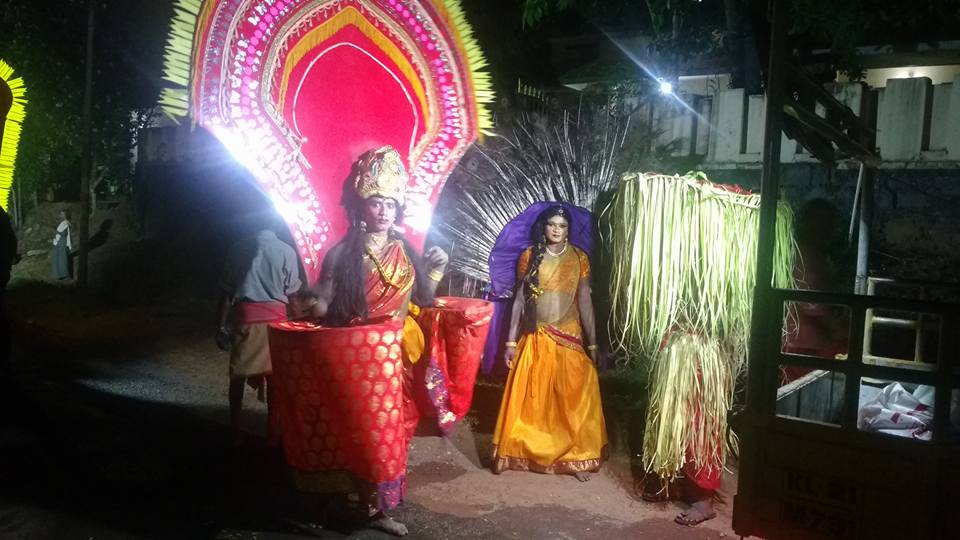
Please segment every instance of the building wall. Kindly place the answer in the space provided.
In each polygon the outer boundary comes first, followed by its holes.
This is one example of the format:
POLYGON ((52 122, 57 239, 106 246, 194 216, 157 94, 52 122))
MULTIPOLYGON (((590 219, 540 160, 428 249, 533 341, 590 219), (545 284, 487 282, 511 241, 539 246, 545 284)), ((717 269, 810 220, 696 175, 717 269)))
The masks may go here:
MULTIPOLYGON (((882 88, 872 88, 860 83, 835 83, 827 86, 828 90, 855 113, 869 119, 868 124, 877 131, 876 146, 886 168, 960 168, 960 74, 947 83, 935 84, 927 77, 888 79, 882 88)), ((657 144, 664 145, 672 142, 681 149, 678 155, 703 155, 706 163, 713 168, 759 168, 763 135, 764 95, 748 95, 741 89, 718 89, 704 94, 682 93, 677 96, 663 96, 653 105, 648 117, 656 119, 660 134, 657 144)), ((781 160, 786 163, 811 163, 817 161, 792 140, 783 136, 781 160)), ((818 106, 817 113, 823 115, 823 108, 818 106)))
MULTIPOLYGON (((936 85, 927 77, 888 79, 880 89, 857 83, 834 83, 826 87, 835 97, 869 122, 877 132, 876 147, 883 162, 877 174, 870 273, 886 277, 960 282, 960 177, 960 74, 949 82, 936 85)), ((664 95, 649 114, 660 132, 658 146, 673 142, 674 157, 701 157, 700 167, 715 181, 738 183, 756 190, 759 186, 765 100, 763 95, 748 95, 741 89, 725 89, 706 95, 682 94, 686 106, 678 105, 677 98, 664 95)), ((821 164, 794 141, 782 137, 782 196, 797 209, 807 200, 820 196, 834 202, 843 217, 843 230, 837 233, 846 239, 857 180, 858 163, 846 160, 831 165, 821 164)), ((855 245, 847 253, 851 265, 855 252, 855 245)), ((823 115, 823 108, 818 106, 817 113, 823 115)))
MULTIPOLYGON (((934 65, 930 66, 908 66, 884 68, 872 68, 865 71, 863 81, 869 86, 875 88, 881 88, 886 86, 888 80, 901 78, 928 77, 935 84, 951 83, 954 77, 960 74, 960 65, 934 65)), ((838 74, 837 81, 848 82, 843 74, 838 74)))
MULTIPOLYGON (((896 278, 948 282, 960 282, 960 209, 960 169, 881 169, 877 174, 875 186, 875 202, 870 261, 871 275, 896 278)), ((846 242, 857 182, 857 171, 853 169, 839 169, 819 164, 783 164, 781 179, 782 196, 797 210, 807 201, 820 197, 833 201, 841 217, 841 230, 837 232, 839 238, 846 242)), ((760 171, 755 169, 710 168, 704 168, 711 180, 727 183, 736 183, 752 189, 759 189, 760 171)), ((856 249, 854 241, 845 252, 846 261, 838 261, 846 281, 845 286, 852 288, 852 267, 856 249)))

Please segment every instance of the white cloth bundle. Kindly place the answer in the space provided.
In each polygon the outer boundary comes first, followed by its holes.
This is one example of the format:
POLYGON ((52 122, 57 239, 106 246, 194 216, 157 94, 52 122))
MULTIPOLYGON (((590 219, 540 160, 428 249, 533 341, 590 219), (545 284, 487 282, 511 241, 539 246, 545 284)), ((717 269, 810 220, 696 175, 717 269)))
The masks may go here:
POLYGON ((933 420, 934 402, 934 387, 919 385, 912 394, 899 383, 893 383, 886 386, 872 398, 861 401, 858 417, 858 428, 865 431, 870 431, 931 441, 932 435, 930 427, 933 420))

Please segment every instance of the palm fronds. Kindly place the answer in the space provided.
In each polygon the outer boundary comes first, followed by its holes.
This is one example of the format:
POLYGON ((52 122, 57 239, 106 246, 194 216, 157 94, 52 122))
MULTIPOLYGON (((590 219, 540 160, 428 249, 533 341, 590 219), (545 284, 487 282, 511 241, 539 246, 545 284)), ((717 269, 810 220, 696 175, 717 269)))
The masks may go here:
MULTIPOLYGON (((629 173, 624 176, 611 203, 604 211, 602 217, 605 244, 610 251, 612 268, 609 290, 612 304, 611 336, 616 336, 613 344, 632 358, 652 358, 669 331, 679 328, 716 338, 730 345, 739 357, 745 353, 749 333, 755 270, 760 195, 735 191, 709 182, 702 173, 672 176, 656 174, 629 173)), ((778 236, 774 270, 774 285, 788 287, 792 279, 793 255, 792 214, 788 204, 778 205, 778 236)))
POLYGON ((673 478, 683 467, 687 461, 692 461, 697 470, 721 471, 725 461, 726 447, 727 412, 731 409, 736 367, 734 356, 717 340, 702 335, 686 333, 673 333, 667 340, 666 346, 660 351, 652 364, 649 388, 649 402, 643 449, 644 464, 647 471, 657 474, 662 478, 673 478))
MULTIPOLYGON (((751 322, 752 301, 755 278, 760 196, 709 182, 703 173, 673 175, 631 173, 624 176, 602 218, 606 249, 610 251, 612 268, 609 286, 612 308, 609 330, 614 346, 622 351, 627 364, 637 365, 649 360, 649 400, 643 458, 646 469, 668 479, 676 476, 686 462, 693 462, 696 469, 717 472, 723 467, 726 449, 727 413, 733 405, 735 381, 745 362, 751 322)), ((778 205, 773 284, 778 287, 791 287, 794 247, 791 208, 784 203, 778 205)))

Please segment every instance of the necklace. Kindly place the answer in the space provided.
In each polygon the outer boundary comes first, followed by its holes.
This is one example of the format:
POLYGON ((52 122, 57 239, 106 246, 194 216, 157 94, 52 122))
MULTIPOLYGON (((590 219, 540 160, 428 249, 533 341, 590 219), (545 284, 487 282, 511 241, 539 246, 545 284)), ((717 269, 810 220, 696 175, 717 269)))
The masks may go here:
POLYGON ((385 247, 389 240, 389 236, 386 234, 371 233, 367 235, 366 247, 370 248, 374 248, 378 251, 380 251, 385 247))
POLYGON ((549 247, 545 248, 546 253, 547 253, 552 256, 557 257, 562 256, 566 251, 569 244, 568 242, 565 242, 563 247, 559 252, 555 253, 549 249, 549 247))
POLYGON ((379 259, 377 258, 372 249, 368 246, 366 249, 366 256, 370 258, 374 264, 382 280, 388 285, 395 288, 400 289, 401 286, 389 278, 379 259))
POLYGON ((539 280, 540 286, 533 289, 535 299, 546 291, 553 280, 561 270, 562 262, 558 258, 565 253, 567 245, 557 254, 555 254, 548 249, 544 250, 553 256, 555 262, 542 261, 538 271, 541 275, 541 279, 539 280), (548 266, 553 266, 552 272, 548 275, 544 275, 543 272, 548 266))

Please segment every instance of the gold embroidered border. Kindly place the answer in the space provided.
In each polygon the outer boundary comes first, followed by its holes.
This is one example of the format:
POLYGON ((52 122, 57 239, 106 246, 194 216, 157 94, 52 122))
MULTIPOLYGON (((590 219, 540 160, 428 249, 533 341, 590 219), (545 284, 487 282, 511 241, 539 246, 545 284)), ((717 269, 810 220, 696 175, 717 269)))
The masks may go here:
POLYGON ((552 340, 558 345, 581 353, 586 354, 585 350, 583 347, 581 339, 563 332, 551 325, 544 324, 540 326, 544 334, 552 340))
POLYGON ((511 470, 535 472, 545 474, 573 474, 579 472, 597 472, 609 456, 608 446, 604 445, 599 458, 587 460, 557 462, 547 466, 541 465, 527 458, 497 455, 497 447, 494 447, 494 460, 492 469, 495 474, 499 474, 506 470, 511 470))
POLYGON ((402 502, 406 486, 406 478, 405 474, 393 481, 375 484, 362 479, 350 472, 343 470, 310 472, 291 468, 292 479, 295 489, 301 492, 324 495, 334 494, 349 495, 356 494, 360 503, 371 509, 385 510, 393 508, 402 502))

